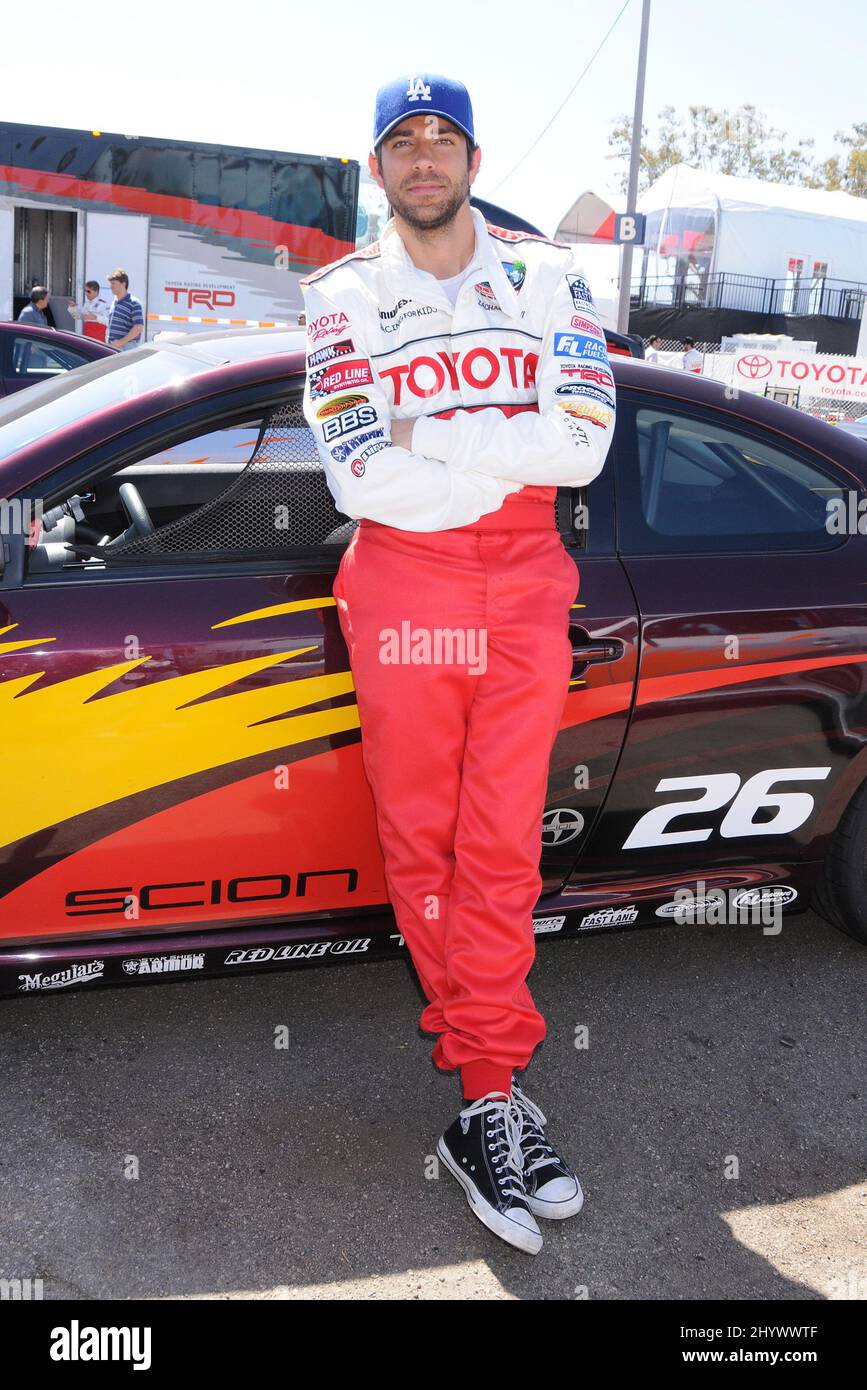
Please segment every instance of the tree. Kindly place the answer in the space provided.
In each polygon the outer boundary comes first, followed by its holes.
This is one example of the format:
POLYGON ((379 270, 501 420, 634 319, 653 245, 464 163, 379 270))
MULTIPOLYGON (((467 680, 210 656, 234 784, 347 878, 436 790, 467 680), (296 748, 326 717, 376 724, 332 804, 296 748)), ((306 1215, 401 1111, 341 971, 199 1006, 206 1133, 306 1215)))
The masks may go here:
MULTIPOLYGON (((645 143, 646 127, 642 127, 642 136, 639 190, 643 190, 670 167, 682 162, 694 167, 722 173, 810 187, 831 187, 827 179, 835 174, 828 161, 817 167, 811 156, 813 139, 803 139, 788 147, 786 134, 768 124, 766 117, 750 104, 743 104, 732 113, 702 105, 689 106, 686 122, 680 123, 673 107, 667 105, 659 114, 659 139, 656 145, 645 143)), ((628 115, 617 121, 608 140, 621 164, 621 187, 625 190, 627 184, 632 122, 628 115)), ((854 127, 855 135, 845 140, 853 146, 850 158, 854 174, 839 173, 840 179, 857 177, 858 173, 867 179, 867 125, 854 127)))
POLYGON ((853 124, 852 133, 836 132, 834 139, 848 147, 848 154, 844 156, 842 161, 838 154, 824 161, 821 167, 824 182, 822 186, 832 190, 842 190, 857 196, 867 196, 867 122, 853 124))

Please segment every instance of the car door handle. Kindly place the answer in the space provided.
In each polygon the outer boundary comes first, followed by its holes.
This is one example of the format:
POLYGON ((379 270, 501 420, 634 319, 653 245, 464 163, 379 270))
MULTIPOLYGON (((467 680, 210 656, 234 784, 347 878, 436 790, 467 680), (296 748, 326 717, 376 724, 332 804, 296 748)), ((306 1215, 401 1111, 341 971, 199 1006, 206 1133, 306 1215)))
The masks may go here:
POLYGON ((584 664, 617 661, 624 653, 624 643, 616 638, 603 641, 572 642, 573 660, 575 664, 584 664))

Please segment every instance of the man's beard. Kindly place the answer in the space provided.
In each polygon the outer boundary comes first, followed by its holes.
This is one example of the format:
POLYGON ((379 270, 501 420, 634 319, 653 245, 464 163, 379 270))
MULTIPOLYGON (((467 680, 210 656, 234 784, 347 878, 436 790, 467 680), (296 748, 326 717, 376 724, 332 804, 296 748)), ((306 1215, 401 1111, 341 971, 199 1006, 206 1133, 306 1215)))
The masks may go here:
POLYGON ((437 210, 432 206, 418 206, 405 202, 395 190, 386 190, 387 197, 392 208, 405 222, 419 232, 438 230, 452 222, 469 194, 469 179, 465 176, 463 182, 451 190, 445 204, 437 210))

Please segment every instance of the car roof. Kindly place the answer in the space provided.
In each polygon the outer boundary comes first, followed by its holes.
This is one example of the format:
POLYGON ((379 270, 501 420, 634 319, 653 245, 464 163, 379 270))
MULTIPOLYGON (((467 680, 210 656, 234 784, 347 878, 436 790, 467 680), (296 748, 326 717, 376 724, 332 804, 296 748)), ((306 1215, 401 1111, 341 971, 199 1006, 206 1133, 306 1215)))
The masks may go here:
POLYGON ((148 345, 157 349, 168 349, 213 364, 250 361, 276 353, 298 352, 304 349, 306 338, 304 327, 295 328, 251 329, 240 328, 202 333, 166 332, 158 334, 148 345))
POLYGON ((0 321, 0 332, 20 334, 58 342, 62 344, 80 348, 83 343, 88 349, 94 347, 99 351, 107 351, 116 352, 116 349, 109 349, 107 344, 67 330, 54 329, 48 325, 33 324, 14 321, 0 321))
MULTIPOLYGON (((168 332, 142 347, 95 361, 18 394, 31 398, 34 410, 46 410, 46 429, 34 433, 0 461, 12 485, 18 476, 40 477, 54 466, 55 444, 72 449, 72 454, 128 429, 181 403, 259 384, 286 383, 304 373, 306 333, 302 328, 236 329, 195 334, 168 332), (113 399, 95 402, 94 410, 54 426, 52 416, 61 398, 111 374, 119 385, 127 370, 145 374, 133 395, 116 389, 113 399), (168 380, 172 365, 182 368, 183 383, 168 380), (164 363, 165 371, 152 372, 147 362, 164 363)), ((791 407, 749 392, 732 393, 731 386, 711 378, 625 356, 612 356, 610 366, 618 392, 637 390, 645 407, 658 395, 661 404, 679 401, 690 407, 705 406, 732 417, 732 426, 767 428, 840 464, 859 477, 864 476, 863 442, 857 437, 791 407)), ((25 399, 2 412, 0 428, 31 409, 25 399)))

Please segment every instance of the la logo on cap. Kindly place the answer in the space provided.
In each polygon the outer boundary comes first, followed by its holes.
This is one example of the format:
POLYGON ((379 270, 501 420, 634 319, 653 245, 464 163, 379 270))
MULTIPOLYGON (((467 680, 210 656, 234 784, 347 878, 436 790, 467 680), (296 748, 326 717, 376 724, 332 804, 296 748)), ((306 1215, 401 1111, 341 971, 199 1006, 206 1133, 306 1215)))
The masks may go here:
POLYGON ((421 77, 415 76, 410 79, 406 94, 407 98, 413 101, 421 99, 429 101, 431 99, 430 86, 424 82, 421 77))

